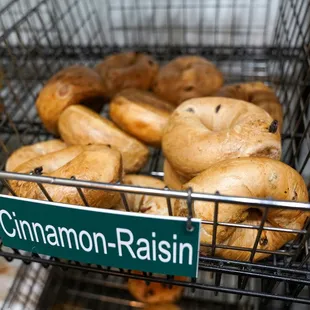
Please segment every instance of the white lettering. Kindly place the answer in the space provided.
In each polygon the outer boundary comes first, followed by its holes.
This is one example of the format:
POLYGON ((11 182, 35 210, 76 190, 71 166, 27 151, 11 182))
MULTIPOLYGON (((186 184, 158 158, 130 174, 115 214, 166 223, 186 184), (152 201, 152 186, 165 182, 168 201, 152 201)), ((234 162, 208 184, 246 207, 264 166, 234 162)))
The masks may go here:
POLYGON ((131 247, 130 246, 133 242, 134 238, 132 233, 131 231, 127 229, 117 228, 116 231, 117 235, 117 239, 119 256, 122 256, 122 245, 126 246, 128 250, 133 258, 137 258, 136 257, 131 247), (126 234, 129 236, 129 240, 127 241, 121 240, 121 234, 126 234))
POLYGON ((11 233, 7 231, 3 223, 3 221, 2 217, 4 213, 11 221, 12 219, 12 218, 10 214, 10 213, 5 210, 1 210, 0 213, 0 220, 3 231, 7 234, 6 235, 12 238, 15 237, 16 233, 16 231, 13 227, 13 232, 11 233))
POLYGON ((169 243, 170 242, 164 241, 160 241, 158 245, 159 249, 159 250, 162 254, 159 254, 158 256, 161 262, 166 263, 168 263, 171 259, 171 253, 167 250, 168 249, 172 248, 171 247, 169 243), (163 255, 162 256, 163 253, 166 257, 166 259, 163 255), (168 248, 166 249, 164 248, 164 247, 168 248))
POLYGON ((98 237, 100 237, 102 241, 103 246, 103 250, 104 254, 107 254, 107 248, 105 236, 101 233, 93 233, 94 242, 95 248, 96 253, 99 253, 98 241, 98 237))
MULTIPOLYGON (((173 242, 173 263, 176 263, 177 261, 177 243, 175 242, 173 242)), ((177 240, 177 235, 175 234, 173 234, 173 239, 176 240, 177 240)))
POLYGON ((58 237, 57 234, 55 227, 51 225, 47 225, 45 228, 45 231, 48 232, 50 230, 52 230, 52 233, 49 233, 47 236, 47 241, 50 245, 55 246, 60 246, 59 243, 58 237), (53 238, 54 238, 54 241, 50 240, 53 238))
POLYGON ((179 258, 179 264, 183 264, 183 252, 185 248, 187 248, 189 253, 188 254, 188 264, 191 265, 192 265, 193 251, 192 245, 188 243, 180 243, 179 253, 180 251, 179 258))
POLYGON ((20 222, 19 220, 20 224, 23 235, 24 240, 27 240, 27 238, 24 227, 26 226, 28 230, 30 237, 31 241, 34 241, 33 236, 30 225, 27 221, 24 221, 20 220, 20 222))
MULTIPOLYGON (((156 261, 156 240, 152 240, 152 253, 153 255, 152 254, 153 261, 156 261)), ((154 232, 152 232, 152 237, 155 238, 156 238, 156 233, 154 232)))
POLYGON ((67 238, 67 242, 70 249, 72 248, 71 240, 70 235, 71 234, 73 235, 75 242, 75 246, 78 251, 79 249, 78 238, 75 230, 71 228, 69 229, 68 229, 64 227, 58 227, 58 230, 60 237, 62 247, 65 247, 64 241, 62 233, 65 232, 67 238))
POLYGON ((39 223, 32 223, 32 226, 34 233, 36 241, 37 242, 39 242, 39 240, 37 232, 37 230, 35 229, 39 228, 41 233, 42 241, 43 239, 44 244, 46 244, 46 240, 43 228, 41 224, 39 223))
POLYGON ((150 245, 148 240, 144 238, 141 238, 137 240, 137 245, 140 246, 138 250, 137 251, 137 257, 142 260, 150 260, 150 245), (145 246, 141 246, 142 242, 145 246), (142 252, 145 252, 144 256, 143 254, 142 256, 142 252))
POLYGON ((83 250, 87 252, 90 252, 91 251, 93 247, 93 243, 90 235, 87 231, 83 230, 79 233, 79 241, 83 250), (87 237, 89 245, 90 246, 86 247, 85 246, 83 242, 83 235, 85 235, 87 237))
POLYGON ((22 239, 23 239, 20 231, 19 225, 17 220, 15 219, 14 221, 15 223, 19 238, 22 239))

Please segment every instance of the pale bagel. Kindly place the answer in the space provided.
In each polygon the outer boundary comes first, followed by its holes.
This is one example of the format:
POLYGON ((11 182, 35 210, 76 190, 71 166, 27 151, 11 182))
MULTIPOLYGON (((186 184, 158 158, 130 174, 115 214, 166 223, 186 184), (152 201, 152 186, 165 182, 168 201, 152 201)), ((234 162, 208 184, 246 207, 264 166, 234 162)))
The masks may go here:
MULTIPOLYGON (((36 158, 29 163, 25 163, 18 167, 15 171, 19 173, 28 173, 35 169, 35 164, 40 166, 44 175, 53 177, 70 179, 73 175, 76 179, 97 182, 114 183, 118 182, 122 174, 121 159, 120 153, 116 150, 106 146, 97 145, 85 146, 72 147, 36 158), (49 166, 53 163, 53 167, 49 166)), ((90 207, 107 208, 111 208, 120 204, 120 197, 118 193, 91 189, 83 189, 84 195, 90 207)), ((64 203, 76 205, 84 205, 83 201, 75 187, 60 186, 49 184, 44 184, 45 189, 54 202, 64 203)), ((42 200, 47 200, 47 199, 37 184, 29 182, 13 180, 9 183, 19 197, 42 200)))
POLYGON ((149 154, 148 148, 142 143, 124 132, 115 126, 112 122, 89 109, 83 106, 75 105, 67 108, 60 116, 58 124, 59 131, 62 138, 68 145, 83 144, 108 144, 114 147, 120 151, 122 155, 124 168, 125 172, 135 172, 141 169, 147 161, 149 154))
POLYGON ((260 108, 247 102, 228 98, 206 97, 188 100, 178 107, 172 114, 164 131, 162 143, 162 148, 165 156, 173 168, 178 174, 190 179, 212 165, 223 160, 231 158, 256 156, 257 157, 267 157, 275 159, 280 159, 281 153, 281 139, 278 128, 274 128, 273 120, 267 112, 260 108))
POLYGON ((43 155, 60 150, 66 148, 66 144, 62 141, 57 139, 53 140, 39 142, 31 145, 27 145, 20 148, 13 152, 8 159, 6 163, 6 171, 11 171, 15 170, 18 166, 25 162, 38 156, 43 155))
MULTIPOLYGON (((279 161, 266 158, 240 158, 223 161, 207 169, 184 185, 183 189, 191 188, 195 192, 213 194, 217 192, 224 195, 260 198, 269 198, 277 200, 290 200, 298 202, 308 202, 308 191, 303 179, 294 169, 279 161)), ((218 216, 218 222, 250 224, 259 225, 262 218, 263 208, 253 207, 246 205, 227 204, 219 203, 218 216)), ((265 225, 281 228, 301 229, 310 213, 299 210, 289 209, 269 208, 265 225)), ((217 229, 216 244, 221 245, 239 246, 252 248, 257 234, 257 230, 224 226, 219 225, 217 229)), ((269 231, 263 230, 257 249, 268 250, 278 250, 286 243, 295 238, 297 234, 269 231)), ((194 216, 203 220, 213 221, 214 215, 214 202, 195 201, 193 210, 194 216)), ((217 249, 215 254, 229 259, 248 260, 251 253, 246 251, 217 249)), ((201 243, 212 244, 213 225, 203 224, 201 230, 201 243)), ((186 216, 188 208, 185 200, 176 200, 174 207, 174 216, 186 216)), ((254 257, 255 261, 265 258, 270 254, 258 253, 254 257)), ((201 248, 202 252, 210 255, 210 248, 201 248)))
POLYGON ((157 97, 152 93, 135 89, 126 89, 115 96, 110 104, 110 116, 114 123, 116 123, 121 129, 147 144, 150 145, 160 147, 164 128, 173 109, 171 105, 157 97))
POLYGON ((261 82, 250 82, 248 83, 241 83, 229 85, 222 87, 216 94, 216 96, 220 96, 232 98, 246 101, 254 104, 262 108, 269 113, 271 117, 279 122, 280 133, 283 121, 283 116, 282 107, 275 93, 272 89, 261 82))

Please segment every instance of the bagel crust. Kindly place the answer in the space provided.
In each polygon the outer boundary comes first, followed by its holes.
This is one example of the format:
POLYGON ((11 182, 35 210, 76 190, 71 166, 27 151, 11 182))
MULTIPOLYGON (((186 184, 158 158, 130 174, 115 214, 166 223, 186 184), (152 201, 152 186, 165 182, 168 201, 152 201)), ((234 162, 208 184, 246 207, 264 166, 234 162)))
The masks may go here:
MULTIPOLYGON (((126 194, 126 197, 130 211, 143 213, 150 214, 167 216, 169 215, 167 203, 166 199, 164 197, 156 196, 145 195, 133 194, 126 194)), ((128 185, 132 185, 150 188, 157 188, 162 189, 165 187, 165 183, 158 179, 150 176, 140 175, 135 175, 126 175, 123 179, 123 183, 128 185)), ((171 203, 175 201, 171 199, 171 203)))
MULTIPOLYGON (((23 173, 28 173, 35 169, 35 165, 41 166, 44 175, 53 177, 70 179, 73 175, 77 179, 97 182, 116 183, 122 175, 121 156, 118 151, 107 146, 99 145, 91 145, 89 146, 75 146, 56 152, 41 156, 19 166, 16 172, 23 173)), ((120 197, 118 193, 91 189, 82 189, 84 195, 90 207, 107 208, 111 208, 120 204, 120 197)), ((77 189, 73 187, 60 186, 49 184, 44 184, 44 187, 54 202, 71 204, 76 205, 84 205, 83 201, 79 195, 77 189)), ((9 183, 19 197, 41 200, 47 200, 47 199, 36 183, 13 180, 9 183)))
POLYGON ((217 92, 216 96, 227 97, 246 101, 254 104, 262 108, 269 113, 271 117, 279 122, 280 132, 282 127, 283 120, 283 116, 282 107, 278 99, 273 90, 261 82, 251 82, 249 83, 243 83, 228 85, 223 87, 217 92))
POLYGON ((84 104, 99 112, 104 102, 105 93, 102 85, 100 76, 93 70, 86 67, 75 65, 66 68, 60 71, 51 78, 41 90, 36 101, 36 106, 40 117, 46 129, 53 134, 58 134, 57 122, 61 113, 69 106, 77 104, 84 104))
POLYGON ((55 140, 52 140, 41 142, 36 143, 32 145, 23 146, 15 151, 14 151, 8 159, 6 163, 6 171, 11 171, 15 170, 18 166, 25 162, 38 156, 43 155, 60 150, 66 148, 66 144, 62 141, 58 139, 53 139, 55 140))
POLYGON ((138 139, 149 145, 160 147, 164 128, 167 123, 170 114, 172 110, 172 106, 154 95, 152 93, 135 89, 127 89, 117 94, 118 95, 111 101, 110 108, 110 118, 122 129, 138 139))
POLYGON ((224 80, 222 74, 215 66, 215 65, 204 58, 197 56, 183 56, 176 58, 162 67, 161 67, 153 84, 153 90, 155 94, 173 104, 178 105, 188 99, 212 95, 216 91, 223 85, 224 80))
POLYGON ((147 90, 149 89, 158 70, 158 65, 153 57, 142 53, 134 52, 125 52, 116 54, 106 57, 103 61, 96 65, 95 69, 101 77, 106 92, 109 97, 112 97, 123 89, 130 88, 135 88, 143 90, 147 90))
MULTIPOLYGON (((131 294, 138 300, 149 304, 160 303, 172 303, 178 301, 181 297, 184 289, 183 287, 174 285, 171 288, 167 285, 155 282, 150 282, 148 286, 144 280, 130 279, 128 281, 128 289, 131 294)), ((183 282, 186 278, 184 277, 176 276, 175 279, 183 282)), ((134 271, 134 273, 138 274, 142 274, 142 272, 134 271)))
POLYGON ((206 97, 188 100, 178 107, 172 114, 164 131, 162 146, 165 156, 177 174, 181 175, 189 179, 193 177, 214 164, 223 160, 240 157, 267 157, 275 159, 280 159, 281 153, 281 142, 279 130, 271 130, 273 120, 267 112, 260 108, 247 102, 226 98, 206 97))
MULTIPOLYGON (((226 195, 259 198, 269 198, 277 200, 290 200, 298 202, 308 202, 308 195, 307 188, 302 177, 292 168, 282 162, 266 158, 240 158, 223 161, 211 167, 183 185, 183 189, 192 188, 196 192, 213 194, 217 191, 222 195, 226 195)), ((252 225, 260 225, 264 208, 225 203, 219 203, 217 222, 238 223, 252 225)), ((269 208, 265 225, 279 228, 302 229, 310 212, 290 209, 269 208)), ((236 228, 218 225, 217 230, 216 241, 217 245, 224 245, 253 248, 257 233, 255 229, 236 228)), ((274 251, 279 249, 286 243, 295 238, 296 234, 263 230, 259 242, 257 249, 274 251)), ((195 201, 193 210, 195 217, 209 221, 214 221, 214 202, 195 201)), ((249 260, 251 252, 245 251, 218 248, 214 254, 228 259, 249 260)), ((213 226, 203 224, 201 230, 201 243, 212 244, 212 236, 213 226)), ((184 200, 176 200, 174 207, 174 216, 187 216, 187 206, 184 200)), ((266 253, 256 253, 253 261, 258 261, 270 255, 266 253)), ((205 254, 210 254, 210 248, 201 247, 201 251, 205 254)))
POLYGON ((115 126, 112 122, 89 109, 83 106, 75 105, 67 108, 62 114, 59 119, 58 127, 62 138, 68 145, 83 144, 108 144, 114 147, 120 151, 122 155, 124 170, 127 172, 135 172, 141 169, 147 161, 149 153, 148 148, 143 144, 141 142, 130 136, 115 126))
POLYGON ((165 159, 163 168, 164 172, 164 181, 170 189, 181 190, 183 185, 183 184, 188 183, 186 182, 190 180, 182 176, 177 174, 173 169, 170 163, 165 159))

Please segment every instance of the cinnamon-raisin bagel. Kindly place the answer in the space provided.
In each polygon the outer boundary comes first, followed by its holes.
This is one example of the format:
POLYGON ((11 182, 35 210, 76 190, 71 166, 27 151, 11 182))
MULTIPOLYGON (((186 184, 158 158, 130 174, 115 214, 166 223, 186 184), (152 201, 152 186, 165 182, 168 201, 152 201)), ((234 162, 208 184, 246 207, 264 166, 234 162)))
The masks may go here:
MULTIPOLYGON (((97 182, 116 183, 122 175, 121 156, 118 151, 107 146, 99 145, 91 145, 89 146, 73 146, 68 148, 35 158, 19 166, 15 171, 19 173, 28 173, 36 169, 40 171, 47 176, 70 179, 73 175, 77 179, 97 182)), ((118 193, 91 189, 82 189, 89 206, 101 208, 110 208, 120 204, 120 197, 118 193)), ((65 203, 76 205, 84 205, 84 203, 75 187, 58 186, 50 184, 44 184, 45 189, 54 202, 65 203)), ((47 199, 37 184, 30 182, 11 180, 10 185, 19 197, 42 200, 47 200, 47 199)))
POLYGON ((106 92, 109 97, 113 97, 118 92, 126 88, 135 88, 145 90, 149 89, 158 70, 158 65, 154 59, 150 56, 142 53, 134 52, 125 52, 112 55, 107 57, 101 62, 96 65, 95 69, 101 77, 106 92))
POLYGON ((110 118, 122 129, 138 139, 149 145, 160 147, 161 141, 164 128, 172 111, 172 106, 166 102, 149 92, 136 89, 126 89, 117 94, 110 103, 110 118))
MULTIPOLYGON (((169 215, 167 203, 166 198, 158 196, 154 196, 137 194, 125 194, 130 211, 143 213, 147 214, 162 215, 169 215)), ((162 189, 165 187, 165 183, 158 179, 150 176, 140 175, 135 175, 125 175, 123 179, 123 183, 128 185, 132 185, 150 188, 158 188, 162 189)), ((171 199, 171 204, 173 204, 175 200, 171 199)))
POLYGON ((162 142, 163 151, 167 159, 173 168, 178 174, 190 179, 210 166, 220 161, 231 158, 254 156, 259 157, 267 157, 276 159, 280 159, 281 153, 281 142, 279 130, 273 120, 268 113, 259 107, 247 102, 228 98, 206 97, 204 98, 197 98, 186 101, 173 112, 164 131, 162 142))
POLYGON ((40 117, 44 125, 48 131, 54 134, 58 134, 57 123, 60 115, 68 106, 78 104, 84 104, 93 109, 99 111, 104 103, 105 93, 101 81, 101 79, 97 72, 89 68, 78 65, 74 65, 61 70, 50 79, 41 90, 36 101, 36 106, 40 117))
POLYGON ((182 189, 182 185, 186 183, 186 182, 190 180, 176 173, 166 158, 164 161, 163 171, 164 169, 164 181, 167 186, 171 189, 180 190, 182 189))
MULTIPOLYGON (((269 198, 277 200, 290 200, 298 202, 308 202, 308 191, 303 179, 294 169, 279 161, 267 158, 240 158, 223 161, 207 169, 184 185, 183 189, 191 188, 195 192, 214 194, 217 190, 221 195, 226 195, 259 198, 269 198)), ((244 205, 225 203, 219 203, 218 216, 218 222, 235 223, 250 225, 260 225, 262 218, 263 207, 254 207, 250 205, 244 205)), ((291 209, 269 208, 267 215, 265 226, 290 229, 302 229, 305 222, 310 213, 304 211, 291 209)), ((216 245, 224 245, 253 248, 257 233, 257 229, 236 228, 218 225, 217 230, 216 245)), ((260 239, 257 249, 273 251, 279 249, 286 243, 295 238, 297 234, 263 230, 260 239)), ((195 201, 193 209, 194 216, 203 220, 214 221, 214 202, 195 201)), ((246 251, 218 248, 214 254, 228 259, 245 260, 250 259, 250 252, 246 251)), ((200 232, 201 243, 212 244, 212 237, 213 225, 203 224, 200 232)), ((174 216, 187 216, 187 205, 185 200, 176 200, 174 206, 174 216)), ((254 261, 260 260, 268 256, 268 253, 255 253, 254 261)), ((202 247, 203 254, 211 253, 202 247)))
POLYGON ((152 88, 155 94, 167 101, 172 103, 177 106, 187 99, 201 97, 210 95, 217 91, 223 84, 223 77, 220 71, 216 67, 215 65, 204 58, 197 56, 180 56, 162 67, 160 69, 153 84, 152 88))
POLYGON ((6 171, 11 171, 15 170, 18 166, 25 162, 38 156, 43 155, 60 150, 66 148, 66 144, 62 141, 58 139, 54 139, 54 140, 45 141, 36 143, 31 145, 27 145, 20 148, 13 152, 6 162, 6 171))
POLYGON ((261 82, 251 82, 247 83, 241 83, 224 86, 216 93, 216 96, 227 97, 246 101, 254 104, 262 108, 269 113, 271 117, 279 122, 280 132, 282 127, 283 120, 283 116, 282 107, 276 95, 273 90, 261 82))
MULTIPOLYGON (((156 303, 172 303, 177 301, 181 298, 184 288, 180 286, 173 285, 171 288, 169 285, 155 282, 151 282, 147 285, 144 280, 130 279, 128 281, 128 289, 131 294, 138 300, 147 303, 151 304, 156 303)), ((174 279, 182 281, 187 278, 178 276, 174 279)), ((138 271, 133 272, 137 274, 143 274, 138 271)))
POLYGON ((144 166, 148 158, 149 152, 147 147, 142 143, 124 132, 117 127, 110 121, 89 109, 80 105, 75 105, 67 108, 60 116, 58 124, 59 131, 62 138, 68 145, 83 144, 109 144, 117 149, 121 152, 123 160, 124 170, 127 172, 136 172, 144 166))

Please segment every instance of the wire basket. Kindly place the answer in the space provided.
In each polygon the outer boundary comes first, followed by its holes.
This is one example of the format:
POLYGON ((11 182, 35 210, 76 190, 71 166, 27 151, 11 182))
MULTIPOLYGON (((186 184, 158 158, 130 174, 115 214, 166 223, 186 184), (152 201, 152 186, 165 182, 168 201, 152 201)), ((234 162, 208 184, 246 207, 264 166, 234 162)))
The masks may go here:
MULTIPOLYGON (((0 13, 1 92, 0 139, 0 167, 2 171, 9 155, 20 146, 51 138, 42 125, 34 106, 35 99, 44 82, 52 75, 65 66, 78 63, 92 66, 106 55, 123 50, 134 50, 150 53, 162 63, 182 54, 202 55, 213 61, 224 74, 226 82, 252 81, 260 80, 272 86, 284 108, 284 121, 282 139, 284 161, 302 174, 309 188, 310 182, 309 102, 310 98, 309 50, 310 46, 309 1, 288 0, 284 1, 253 0, 217 1, 144 1, 134 0, 100 1, 56 0, 28 1, 14 0, 1 2, 0 13)), ((26 263, 35 262, 41 263, 43 267, 56 266, 107 275, 146 279, 170 284, 174 283, 194 289, 235 294, 237 296, 250 296, 259 297, 260 303, 265 305, 269 299, 283 300, 281 305, 290 306, 292 302, 310 303, 309 297, 304 295, 304 288, 310 286, 309 251, 310 226, 308 222, 301 231, 273 227, 273 230, 298 234, 296 239, 279 250, 270 252, 271 256, 258 264, 253 262, 254 254, 264 251, 257 248, 262 231, 269 229, 263 219, 259 225, 249 225, 243 228, 258 230, 256 240, 252 248, 232 248, 218 244, 214 241, 207 245, 213 255, 200 257, 199 264, 200 275, 211 272, 215 275, 211 282, 200 276, 191 282, 157 278, 149 274, 135 275, 129 271, 113 269, 106 266, 85 265, 75 262, 61 262, 57 258, 22 252, 17 249, 2 250, 0 254, 9 260, 20 259, 26 263), (223 247, 227 249, 250 252, 250 260, 246 262, 225 260, 214 256, 215 250, 223 247), (237 281, 229 283, 222 278, 231 274, 237 281), (250 286, 248 282, 256 278, 260 285, 250 286)), ((166 197, 168 201, 172 198, 187 199, 190 212, 196 200, 214 201, 216 209, 223 203, 242 203, 263 208, 265 217, 270 207, 297 208, 303 211, 310 211, 310 204, 224 196, 167 190, 157 190, 117 184, 107 184, 50 178, 38 175, 22 175, 1 171, 2 191, 14 193, 7 181, 12 179, 35 182, 44 190, 44 184, 51 183, 64 186, 118 191, 122 193, 141 193, 166 197)), ((163 178, 163 158, 160 150, 151 148, 151 158, 142 173, 163 178)), ((239 224, 222 223, 215 217, 213 221, 204 223, 213 226, 214 236, 218 226, 243 227, 239 224)), ((102 115, 107 115, 107 104, 102 115)))

